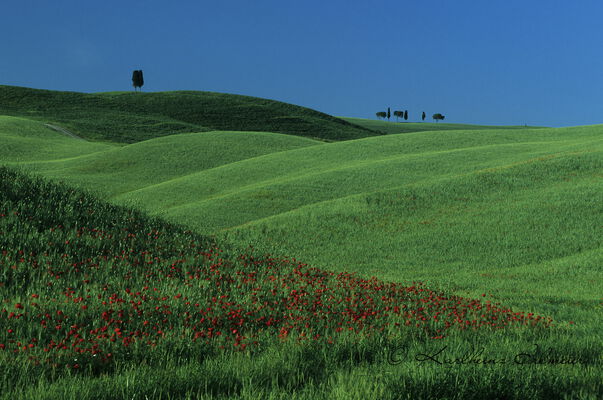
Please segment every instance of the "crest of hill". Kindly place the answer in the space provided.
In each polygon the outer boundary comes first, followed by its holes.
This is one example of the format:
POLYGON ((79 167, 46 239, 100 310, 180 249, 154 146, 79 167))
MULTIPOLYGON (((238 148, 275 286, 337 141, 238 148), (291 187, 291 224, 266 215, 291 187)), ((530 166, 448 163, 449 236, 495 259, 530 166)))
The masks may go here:
POLYGON ((25 117, 58 124, 89 140, 132 143, 177 133, 219 130, 240 131, 267 131, 307 137, 327 141, 348 140, 380 135, 379 133, 318 111, 277 101, 240 95, 195 91, 183 91, 144 93, 124 92, 94 93, 64 92, 0 85, 0 114, 25 117))
POLYGON ((416 132, 431 131, 468 130, 503 129, 533 129, 538 127, 524 125, 506 126, 484 125, 465 124, 453 123, 421 122, 391 121, 346 117, 339 117, 350 123, 378 132, 385 134, 412 133, 416 132))

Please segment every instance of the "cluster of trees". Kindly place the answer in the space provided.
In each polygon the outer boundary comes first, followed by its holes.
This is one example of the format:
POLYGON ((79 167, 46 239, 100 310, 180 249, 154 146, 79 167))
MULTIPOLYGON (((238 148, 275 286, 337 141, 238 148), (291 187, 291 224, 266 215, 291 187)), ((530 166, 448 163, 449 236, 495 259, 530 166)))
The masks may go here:
MULTIPOLYGON (((406 110, 404 111, 394 111, 393 114, 397 119, 402 118, 406 120, 408 119, 408 111, 406 110)), ((383 111, 375 113, 378 118, 386 118, 389 120, 391 117, 391 111, 389 107, 388 108, 387 112, 383 111)))
POLYGON ((143 72, 142 70, 134 70, 132 76, 132 82, 135 90, 136 92, 136 88, 140 88, 144 85, 143 72))
MULTIPOLYGON (((398 119, 403 118, 404 120, 408 120, 408 111, 407 110, 403 111, 394 111, 393 115, 398 119)), ((379 118, 383 118, 383 119, 387 118, 389 120, 391 116, 390 108, 388 106, 387 112, 383 111, 377 112, 376 115, 379 118)), ((434 121, 443 120, 445 119, 445 116, 439 113, 435 113, 432 117, 434 121)), ((421 118, 423 122, 426 118, 426 114, 423 110, 421 118)))
POLYGON ((397 120, 400 118, 403 118, 404 120, 408 120, 408 111, 406 110, 404 111, 394 111, 393 115, 396 116, 397 120))

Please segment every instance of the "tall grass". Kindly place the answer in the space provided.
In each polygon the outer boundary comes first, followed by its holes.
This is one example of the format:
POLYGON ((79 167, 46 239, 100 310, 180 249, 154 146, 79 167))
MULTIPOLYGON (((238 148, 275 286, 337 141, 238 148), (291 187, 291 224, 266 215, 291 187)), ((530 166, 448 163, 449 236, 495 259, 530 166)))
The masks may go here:
POLYGON ((574 327, 537 315, 525 313, 491 301, 489 296, 470 299, 432 290, 420 284, 400 285, 312 268, 292 259, 275 258, 250 249, 244 253, 203 236, 128 208, 111 205, 80 191, 0 167, 0 299, 0 383, 2 398, 75 398, 82 399, 141 398, 370 398, 595 398, 601 394, 601 345, 589 331, 578 341, 569 339, 574 327))

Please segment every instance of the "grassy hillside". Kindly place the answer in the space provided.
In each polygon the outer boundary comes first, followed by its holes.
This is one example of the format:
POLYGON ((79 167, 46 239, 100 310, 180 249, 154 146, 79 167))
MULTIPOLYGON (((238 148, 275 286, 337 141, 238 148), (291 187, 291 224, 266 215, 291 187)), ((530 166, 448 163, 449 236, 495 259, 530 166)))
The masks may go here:
POLYGON ((428 134, 434 142, 427 141, 424 133, 312 147, 250 159, 208 170, 122 195, 117 200, 134 201, 146 210, 187 224, 202 232, 215 234, 241 245, 249 243, 274 253, 293 256, 315 265, 396 280, 408 275, 466 294, 476 295, 485 291, 535 312, 558 312, 557 316, 589 321, 599 302, 600 292, 593 284, 603 278, 597 267, 603 260, 603 204, 601 200, 603 163, 600 127, 529 132, 528 138, 512 131, 468 132, 428 134), (517 280, 524 281, 522 294, 517 293, 517 280), (469 136, 474 144, 462 143, 469 136), (558 304, 573 305, 559 309, 558 304), (579 265, 580 275, 573 268, 579 265))
POLYGON ((601 173, 603 169, 601 126, 551 129, 423 132, 317 145, 306 139, 267 134, 205 133, 172 136, 70 159, 19 164, 23 167, 97 191, 102 196, 119 203, 134 204, 147 211, 187 225, 204 234, 215 234, 241 247, 251 243, 272 253, 293 256, 315 265, 396 280, 412 271, 414 277, 473 295, 489 288, 505 299, 540 312, 551 311, 544 301, 535 305, 530 296, 544 296, 564 303, 581 300, 585 319, 592 310, 597 295, 588 282, 600 278, 594 266, 601 261, 601 173), (565 278, 564 266, 578 258, 583 265, 582 292, 568 292, 577 282, 565 278), (533 293, 526 297, 514 293, 516 277, 550 281, 551 276, 563 277, 545 286, 525 286, 533 293), (243 138, 254 140, 233 144, 243 138), (266 147, 259 143, 270 137, 266 147))
MULTIPOLYGON (((135 380, 134 387, 145 388, 144 382, 163 394, 167 387, 193 397, 200 381, 212 387, 212 396, 238 395, 243 398, 291 398, 291 392, 302 398, 348 398, 351 392, 362 398, 395 398, 391 393, 412 393, 414 398, 476 398, 476 393, 513 398, 601 398, 601 371, 601 294, 603 247, 603 125, 567 128, 505 129, 470 128, 383 135, 332 143, 276 133, 220 131, 175 134, 131 144, 91 143, 67 137, 30 118, 1 117, 0 122, 0 162, 94 191, 99 197, 177 222, 226 246, 236 268, 231 271, 245 282, 256 275, 235 260, 251 243, 259 254, 273 254, 254 265, 292 257, 331 272, 265 276, 291 283, 301 275, 347 282, 343 271, 399 282, 423 281, 432 291, 503 302, 506 307, 553 318, 551 329, 538 330, 464 331, 437 342, 449 347, 453 357, 461 357, 473 346, 483 346, 487 354, 513 360, 516 353, 539 347, 543 352, 582 360, 576 365, 515 365, 455 365, 455 374, 441 374, 446 366, 416 363, 410 357, 392 366, 384 349, 400 340, 406 355, 439 347, 420 335, 390 331, 386 342, 366 341, 337 345, 334 352, 327 342, 313 348, 279 347, 278 340, 265 338, 269 348, 260 356, 221 355, 174 340, 149 358, 142 345, 131 349, 109 379, 91 375, 83 378, 80 391, 70 379, 60 384, 48 378, 35 392, 78 394, 79 398, 93 398, 97 386, 135 380), (233 382, 207 381, 207 376, 237 376, 233 382), (189 355, 213 354, 200 367, 189 355), (165 387, 153 386, 145 375, 167 382, 165 387), (167 359, 162 367, 152 362, 167 359), (137 365, 144 359, 149 368, 137 365)), ((161 266, 196 268, 198 260, 185 249, 193 234, 168 229, 157 248, 143 238, 164 225, 162 221, 121 232, 134 212, 120 213, 106 204, 64 188, 57 190, 2 169, 3 181, 0 236, 8 250, 27 242, 35 254, 3 255, 2 279, 12 278, 10 290, 0 285, 4 298, 25 305, 24 285, 30 280, 40 287, 48 283, 42 269, 33 278, 29 269, 14 271, 22 263, 41 265, 44 250, 73 279, 80 277, 68 267, 101 265, 123 271, 153 260, 154 251, 161 266), (94 260, 106 248, 122 254, 121 261, 94 260), (91 217, 105 235, 76 229, 91 217), (82 248, 75 253, 65 253, 63 244, 75 243, 82 248), (99 241, 109 237, 117 239, 105 248, 99 241), (61 189, 74 204, 61 203, 61 189), (90 254, 90 259, 76 260, 73 254, 90 254), (57 251, 44 248, 51 243, 62 244, 57 251), (107 211, 95 216, 91 208, 107 211), (55 219, 48 226, 45 215, 55 219)), ((353 307, 372 299, 389 299, 380 284, 355 281, 340 292, 350 300, 360 287, 378 291, 360 295, 353 307)), ((118 279, 101 271, 95 279, 130 290, 129 280, 142 287, 145 275, 118 279)), ((435 301, 422 308, 453 317, 457 312, 438 308, 451 296, 430 294, 428 299, 415 299, 418 303, 435 301)), ((162 278, 159 289, 177 297, 179 275, 162 278)), ((12 319, 23 335, 38 335, 17 318, 6 309, 0 318, 12 319)), ((305 299, 308 281, 281 296, 305 299)), ((27 370, 7 371, 3 388, 27 370)), ((184 317, 189 310, 176 301, 169 303, 184 317)), ((4 353, 0 351, 0 365, 15 365, 4 353)), ((469 302, 463 310, 482 310, 484 306, 469 302)), ((421 321, 432 320, 416 309, 412 314, 421 321)), ((67 289, 52 288, 47 292, 57 297, 67 289)), ((242 302, 250 299, 244 290, 235 297, 242 302)), ((147 392, 125 390, 121 398, 147 392)))
POLYGON ((15 164, 40 171, 47 176, 62 179, 85 186, 91 190, 101 192, 102 196, 111 196, 135 190, 249 158, 253 158, 266 154, 323 144, 323 142, 296 136, 262 132, 248 132, 224 131, 178 134, 149 140, 125 146, 93 143, 73 139, 49 129, 39 123, 11 117, 0 117, 0 162, 15 164))
POLYGON ((44 399, 215 398, 343 399, 356 398, 483 398, 472 395, 513 399, 550 398, 552 394, 594 396, 602 390, 596 367, 601 352, 590 336, 569 342, 566 329, 539 315, 526 314, 483 298, 471 299, 431 290, 420 283, 404 285, 314 269, 294 260, 219 249, 212 240, 131 209, 112 206, 78 190, 31 178, 0 167, 0 297, 4 300, 0 314, 0 398, 44 399), (450 357, 462 357, 466 346, 477 341, 490 347, 488 355, 515 365, 455 365, 461 378, 444 373, 438 363, 417 364, 408 354, 437 351, 444 343, 451 348, 450 357), (533 353, 516 358, 518 349, 533 352, 529 342, 536 341, 556 352, 570 352, 579 365, 533 365, 533 353), (556 369, 565 368, 561 380, 556 369))
POLYGON ((405 133, 428 131, 451 130, 473 130, 496 129, 532 129, 535 127, 517 126, 492 126, 448 123, 420 122, 395 122, 394 118, 390 121, 357 118, 345 117, 340 118, 356 125, 364 127, 371 130, 388 134, 405 133))
POLYGON ((113 149, 115 145, 107 143, 93 143, 74 139, 47 127, 41 122, 27 119, 0 115, 0 162, 8 162, 52 160, 79 156, 99 151, 113 149))
POLYGON ((277 132, 326 140, 344 140, 373 136, 377 133, 314 110, 276 101, 252 97, 219 93, 186 91, 150 93, 117 92, 92 94, 52 91, 0 85, 0 114, 26 117, 58 124, 85 138, 96 140, 131 143, 176 133, 221 130, 277 132))

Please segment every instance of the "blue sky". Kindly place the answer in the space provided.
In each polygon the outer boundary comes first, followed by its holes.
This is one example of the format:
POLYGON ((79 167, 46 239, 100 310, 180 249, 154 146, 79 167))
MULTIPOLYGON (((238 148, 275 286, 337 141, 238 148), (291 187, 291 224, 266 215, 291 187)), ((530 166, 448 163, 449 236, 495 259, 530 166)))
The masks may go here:
POLYGON ((422 111, 445 114, 447 122, 495 124, 524 124, 550 126, 565 126, 603 123, 603 2, 596 0, 558 1, 554 0, 342 1, 338 0, 158 1, 5 1, 2 6, 0 29, 1 37, 0 84, 86 92, 131 90, 131 70, 143 69, 145 78, 144 91, 204 90, 264 97, 302 105, 335 115, 374 118, 374 113, 389 108, 409 110, 410 120, 416 120, 422 111))

